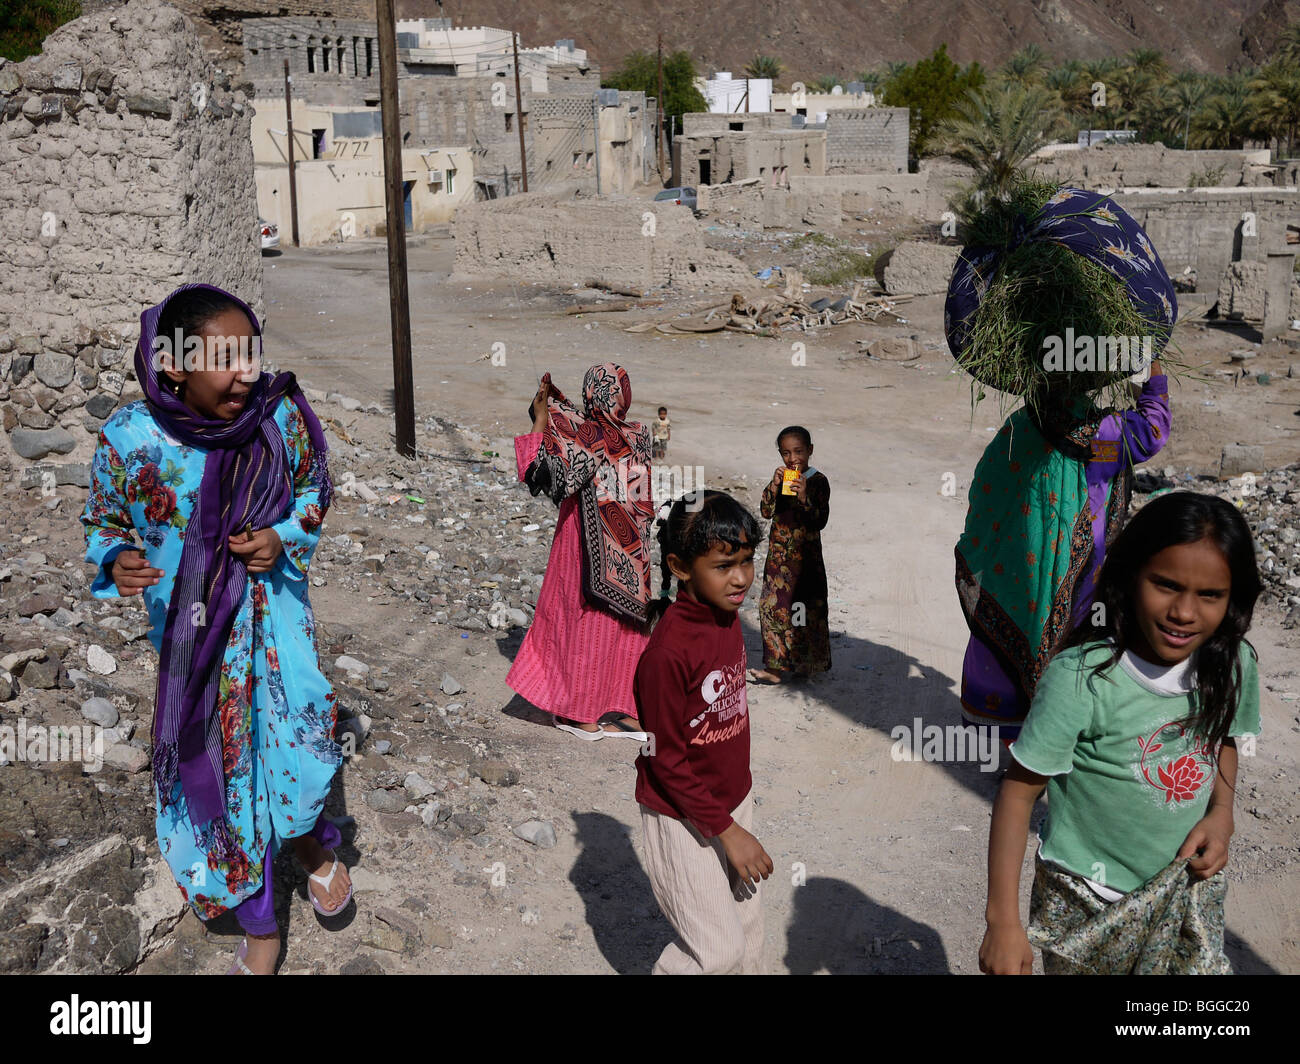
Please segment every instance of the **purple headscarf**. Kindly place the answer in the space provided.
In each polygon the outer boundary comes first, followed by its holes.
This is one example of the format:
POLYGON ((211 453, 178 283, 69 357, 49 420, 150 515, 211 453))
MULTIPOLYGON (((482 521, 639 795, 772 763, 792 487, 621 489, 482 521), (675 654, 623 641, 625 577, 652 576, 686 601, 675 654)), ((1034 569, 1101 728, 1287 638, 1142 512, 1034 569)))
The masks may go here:
POLYGON ((210 450, 201 479, 198 501, 187 530, 162 636, 154 730, 154 779, 163 809, 171 802, 174 785, 180 783, 191 822, 204 849, 218 861, 246 859, 226 816, 223 740, 218 704, 220 669, 233 623, 245 592, 248 575, 244 562, 228 548, 228 538, 247 527, 266 528, 283 519, 294 503, 294 475, 275 414, 286 395, 297 404, 310 436, 313 453, 311 476, 320 491, 320 510, 327 510, 333 497, 326 461, 327 445, 319 422, 291 373, 261 373, 250 389, 244 409, 231 421, 206 418, 194 412, 164 385, 154 365, 154 344, 159 318, 170 300, 186 290, 206 290, 228 298, 249 317, 255 336, 261 337, 260 323, 244 301, 212 285, 187 283, 141 314, 141 334, 135 357, 135 371, 151 414, 165 434, 185 445, 210 450), (195 624, 195 603, 203 604, 203 624, 195 624))

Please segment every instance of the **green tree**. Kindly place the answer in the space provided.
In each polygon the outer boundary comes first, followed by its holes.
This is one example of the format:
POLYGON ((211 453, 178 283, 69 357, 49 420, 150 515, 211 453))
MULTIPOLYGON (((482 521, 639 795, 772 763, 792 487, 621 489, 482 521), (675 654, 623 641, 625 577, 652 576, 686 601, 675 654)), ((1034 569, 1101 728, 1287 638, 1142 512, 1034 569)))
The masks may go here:
POLYGON ((769 78, 775 81, 780 75, 783 66, 776 57, 759 54, 745 67, 744 73, 747 78, 769 78))
POLYGON ((1168 73, 1168 63, 1161 50, 1150 48, 1139 48, 1130 51, 1123 59, 1123 65, 1149 75, 1158 81, 1164 79, 1168 73))
POLYGON ((1036 84, 1041 81, 1046 71, 1048 59, 1045 52, 1037 44, 1031 43, 1011 55, 997 72, 1000 79, 1024 85, 1036 84))
POLYGON ((1251 105, 1260 130, 1265 136, 1285 141, 1287 154, 1291 155, 1300 119, 1300 66, 1283 60, 1275 60, 1262 68, 1250 83, 1251 105))
POLYGON ((1108 108, 1114 108, 1124 124, 1122 128, 1126 130, 1137 124, 1143 115, 1153 104, 1157 81, 1149 71, 1138 67, 1122 67, 1113 74, 1108 83, 1108 91, 1112 89, 1118 92, 1119 101, 1108 100, 1108 108))
POLYGON ((0 55, 12 61, 18 61, 41 52, 44 40, 56 28, 82 15, 79 0, 19 0, 14 2, 0 4, 0 55))
POLYGON ((1172 101, 1177 109, 1177 117, 1182 118, 1181 141, 1184 150, 1189 146, 1190 131, 1193 117, 1209 99, 1213 88, 1209 79, 1191 72, 1187 72, 1176 76, 1171 88, 1172 101))
MULTIPOLYGON (((679 117, 682 113, 707 111, 707 102, 695 86, 696 70, 689 54, 683 50, 664 57, 663 68, 664 99, 660 103, 666 115, 679 117)), ((658 97, 658 71, 656 55, 643 52, 633 52, 628 55, 619 69, 606 75, 602 80, 603 87, 644 92, 650 97, 658 97)))
POLYGON ((946 152, 976 170, 976 188, 1000 196, 1010 189, 1020 169, 1032 153, 1048 142, 1048 135, 1059 116, 1059 104, 1051 91, 1041 86, 1000 81, 969 91, 954 106, 954 114, 935 129, 936 143, 946 152))
POLYGON ((1291 62, 1300 62, 1300 22, 1290 22, 1282 31, 1275 46, 1274 57, 1291 62))
POLYGON ((933 152, 934 132, 940 123, 954 115, 957 104, 969 90, 981 88, 986 80, 984 71, 976 61, 962 68, 947 55, 946 44, 941 44, 932 56, 905 67, 889 77, 885 84, 885 95, 892 106, 909 108, 910 117, 909 129, 912 161, 933 152))
POLYGON ((1091 100, 1091 76, 1079 60, 1068 60, 1049 70, 1044 77, 1044 86, 1057 93, 1065 114, 1078 118, 1085 115, 1092 109, 1091 100))
POLYGON ((822 75, 808 82, 807 87, 809 91, 820 93, 829 93, 838 85, 843 84, 836 76, 827 74, 828 75, 822 75))
POLYGON ((887 75, 879 69, 865 69, 856 74, 855 79, 863 83, 865 91, 879 95, 887 75))
POLYGON ((1198 111, 1192 122, 1190 137, 1191 147, 1199 149, 1238 149, 1243 147, 1245 140, 1255 133, 1255 117, 1251 106, 1249 93, 1244 85, 1230 83, 1208 99, 1202 109, 1198 111))

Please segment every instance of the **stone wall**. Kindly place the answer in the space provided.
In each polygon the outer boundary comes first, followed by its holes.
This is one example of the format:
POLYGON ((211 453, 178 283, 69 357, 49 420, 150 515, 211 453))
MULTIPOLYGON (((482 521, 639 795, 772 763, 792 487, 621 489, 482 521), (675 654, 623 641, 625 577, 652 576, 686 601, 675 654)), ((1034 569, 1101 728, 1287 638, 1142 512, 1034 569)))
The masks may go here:
POLYGON ((1169 190, 1115 193, 1112 198, 1142 225, 1171 276, 1182 274, 1189 268, 1197 275, 1199 290, 1212 292, 1230 262, 1262 260, 1271 254, 1294 252, 1295 246, 1286 244, 1287 225, 1300 220, 1300 191, 1268 188, 1252 189, 1191 190, 1169 190))
POLYGON ((132 0, 124 6, 82 17, 54 31, 40 55, 0 67, 0 408, 6 442, 0 452, 34 460, 53 454, 81 463, 90 456, 101 423, 132 390, 129 368, 141 311, 184 282, 207 281, 236 293, 261 313, 263 287, 250 136, 250 106, 212 67, 188 18, 157 0, 132 0))
POLYGON ((887 293, 894 295, 906 294, 925 295, 946 293, 961 247, 933 244, 916 241, 904 241, 894 249, 883 269, 884 285, 887 293))
POLYGON ((1268 185, 1273 183, 1272 169, 1254 164, 1260 153, 1237 150, 1183 150, 1167 148, 1160 144, 1102 144, 1080 149, 1062 151, 1048 158, 1035 160, 1035 173, 1042 179, 1086 188, 1189 187, 1230 187, 1268 185))
POLYGON ((485 203, 468 204, 459 209, 454 224, 456 254, 454 278, 509 277, 518 281, 550 282, 567 286, 593 278, 648 289, 663 286, 694 288, 753 288, 756 283, 747 267, 736 257, 704 246, 704 227, 685 207, 620 196, 592 198, 582 193, 553 193, 546 190, 485 203), (653 227, 644 216, 652 210, 653 227))
POLYGON ((826 174, 853 173, 906 173, 908 168, 909 113, 907 108, 887 107, 870 107, 850 110, 837 109, 828 112, 826 124, 827 147, 826 174))
POLYGON ((966 177, 946 171, 933 170, 916 174, 844 174, 821 176, 797 176, 790 179, 791 192, 822 196, 839 195, 842 212, 847 215, 862 215, 870 212, 894 216, 905 216, 933 224, 939 224, 945 211, 949 209, 950 198, 956 195, 966 177))
POLYGON ((699 187, 697 207, 712 222, 737 225, 747 229, 835 229, 842 223, 841 203, 842 195, 838 189, 797 188, 774 188, 754 177, 741 182, 699 187))

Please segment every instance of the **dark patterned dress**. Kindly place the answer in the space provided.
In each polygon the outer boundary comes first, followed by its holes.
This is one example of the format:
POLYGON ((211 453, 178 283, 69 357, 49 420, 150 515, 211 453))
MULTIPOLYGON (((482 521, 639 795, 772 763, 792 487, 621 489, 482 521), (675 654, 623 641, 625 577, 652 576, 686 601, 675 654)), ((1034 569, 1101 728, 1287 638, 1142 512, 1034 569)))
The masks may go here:
POLYGON ((761 499, 761 515, 772 521, 759 612, 766 669, 806 676, 829 670, 831 662, 828 620, 827 581, 820 536, 829 519, 829 482, 823 473, 814 471, 807 481, 805 501, 781 493, 781 486, 769 483, 761 499))

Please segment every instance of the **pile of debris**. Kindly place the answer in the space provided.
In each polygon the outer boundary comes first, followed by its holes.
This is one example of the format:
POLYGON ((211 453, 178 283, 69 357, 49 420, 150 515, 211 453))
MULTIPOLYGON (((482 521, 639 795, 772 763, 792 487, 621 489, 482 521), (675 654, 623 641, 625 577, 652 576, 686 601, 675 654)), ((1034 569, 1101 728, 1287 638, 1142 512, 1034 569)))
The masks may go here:
POLYGON ((910 295, 890 297, 863 294, 861 283, 855 285, 851 294, 835 299, 824 297, 809 301, 803 276, 796 270, 785 270, 785 283, 779 295, 752 298, 735 292, 729 302, 715 305, 687 317, 662 322, 644 321, 630 326, 624 331, 633 332, 655 331, 666 334, 732 331, 758 336, 777 337, 784 326, 806 331, 813 328, 838 325, 848 322, 875 322, 883 317, 897 323, 907 322, 895 309, 896 305, 909 299, 910 295))
POLYGON ((1274 605, 1283 615, 1282 626, 1288 629, 1300 627, 1300 463, 1259 473, 1248 472, 1234 476, 1197 475, 1188 470, 1180 474, 1172 467, 1166 467, 1161 476, 1150 470, 1138 474, 1134 506, 1139 506, 1153 498, 1172 490, 1190 490, 1209 493, 1231 501, 1240 508, 1252 531, 1262 584, 1261 600, 1274 605))

